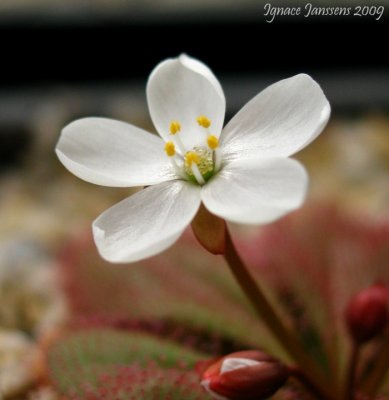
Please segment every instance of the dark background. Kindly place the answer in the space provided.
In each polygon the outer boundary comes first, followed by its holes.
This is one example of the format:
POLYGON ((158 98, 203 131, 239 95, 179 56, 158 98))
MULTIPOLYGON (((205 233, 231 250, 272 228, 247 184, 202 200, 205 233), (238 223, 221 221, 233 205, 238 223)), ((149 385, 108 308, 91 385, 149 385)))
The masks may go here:
POLYGON ((262 6, 250 9, 237 9, 222 13, 220 9, 203 11, 199 8, 196 12, 165 12, 150 9, 146 12, 107 13, 75 12, 40 12, 7 15, 0 13, 0 166, 13 167, 23 160, 37 137, 35 122, 44 123, 42 111, 52 106, 55 113, 64 113, 58 120, 58 125, 48 128, 53 137, 45 142, 50 155, 61 126, 76 118, 87 115, 98 115, 133 121, 132 109, 144 110, 147 115, 144 92, 147 77, 156 64, 168 57, 174 57, 184 52, 208 64, 221 81, 227 97, 227 120, 248 100, 269 84, 301 72, 308 73, 321 84, 332 106, 333 116, 389 111, 389 66, 387 54, 387 38, 389 30, 389 5, 378 22, 372 17, 277 17, 273 23, 266 23, 262 6), (126 108, 130 113, 122 115, 115 114, 107 103, 116 101, 118 92, 134 96, 133 103, 126 108))
POLYGON ((352 71, 388 70, 387 51, 388 19, 385 15, 379 22, 370 17, 361 18, 353 17, 279 18, 271 24, 265 22, 261 11, 256 15, 207 17, 195 16, 132 18, 83 19, 79 20, 63 19, 55 20, 17 19, 13 21, 0 21, 1 52, 2 56, 0 85, 4 87, 27 85, 62 83, 88 83, 106 80, 113 81, 130 80, 136 78, 145 79, 153 67, 162 59, 185 52, 205 61, 215 71, 236 75, 243 73, 254 74, 281 72, 289 75, 301 71, 312 73, 319 71, 352 71))

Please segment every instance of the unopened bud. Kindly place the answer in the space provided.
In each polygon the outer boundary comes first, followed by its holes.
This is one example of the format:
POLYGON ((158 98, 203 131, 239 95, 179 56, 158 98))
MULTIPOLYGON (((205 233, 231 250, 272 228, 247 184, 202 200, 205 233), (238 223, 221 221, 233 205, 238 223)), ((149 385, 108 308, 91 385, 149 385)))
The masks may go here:
POLYGON ((380 284, 376 284, 360 292, 350 300, 346 310, 345 317, 349 332, 354 340, 359 343, 365 342, 371 339, 381 333, 388 323, 389 314, 388 301, 389 293, 388 288, 380 284))
POLYGON ((212 397, 218 400, 260 400, 265 399, 272 395, 285 384, 288 377, 288 369, 281 363, 265 353, 253 350, 251 351, 243 351, 234 353, 216 360, 212 363, 208 363, 207 368, 202 372, 201 382, 202 386, 210 393, 212 397))

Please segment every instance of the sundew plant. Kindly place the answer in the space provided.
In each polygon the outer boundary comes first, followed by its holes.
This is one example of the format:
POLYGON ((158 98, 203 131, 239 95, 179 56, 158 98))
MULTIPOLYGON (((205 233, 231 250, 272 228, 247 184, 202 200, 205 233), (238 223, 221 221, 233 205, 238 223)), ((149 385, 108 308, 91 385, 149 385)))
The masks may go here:
MULTIPOLYGON (((282 289, 266 275, 266 268, 251 270, 238 252, 229 230, 228 222, 250 225, 278 224, 277 220, 302 206, 307 193, 308 173, 298 161, 290 157, 308 145, 322 132, 330 116, 330 105, 319 85, 309 75, 301 74, 274 83, 252 99, 224 126, 226 102, 221 85, 210 69, 203 63, 186 55, 164 60, 151 72, 146 89, 149 111, 158 136, 126 123, 104 118, 85 118, 72 122, 63 129, 56 148, 58 157, 65 167, 78 177, 94 184, 116 187, 145 187, 106 211, 93 222, 93 238, 101 257, 110 263, 134 263, 162 253, 179 239, 190 224, 197 241, 220 262, 223 257, 241 291, 236 298, 242 295, 250 302, 260 327, 235 305, 231 305, 230 312, 238 317, 225 339, 215 340, 217 350, 203 343, 212 342, 212 334, 204 329, 204 314, 202 328, 189 327, 198 314, 189 310, 181 336, 177 335, 180 325, 175 318, 180 308, 181 318, 185 313, 175 299, 157 301, 163 310, 175 309, 168 318, 161 312, 157 320, 141 315, 119 318, 120 312, 87 320, 83 329, 68 333, 49 347, 47 358, 49 376, 59 392, 71 398, 102 399, 174 399, 262 400, 266 398, 340 400, 374 399, 379 393, 389 365, 388 347, 384 339, 388 318, 388 291, 384 268, 365 287, 359 286, 347 293, 347 299, 337 308, 342 308, 340 321, 349 351, 339 350, 339 341, 330 349, 327 343, 320 349, 330 325, 315 323, 327 309, 320 306, 321 293, 305 296, 306 305, 296 293, 305 290, 304 277, 300 275, 301 289, 282 267, 277 282, 283 282, 282 289), (319 306, 311 315, 313 320, 297 327, 291 322, 313 303, 319 306), (282 299, 291 306, 289 314, 278 310, 282 299), (238 333, 240 324, 250 326, 249 336, 238 333)), ((275 257, 278 253, 287 254, 281 265, 292 261, 294 256, 280 241, 278 246, 271 246, 275 257)), ((300 259, 308 277, 317 268, 309 267, 310 252, 303 248, 300 259)), ((147 294, 148 282, 145 278, 136 289, 140 295, 132 297, 133 305, 147 294)), ((176 284, 186 285, 179 277, 185 266, 173 266, 176 284)), ((239 243, 240 248, 257 248, 251 243, 239 243)), ((75 263, 89 263, 83 254, 75 263)), ((213 291, 218 290, 222 278, 217 278, 213 291)), ((115 271, 103 272, 106 280, 115 271)), ((104 301, 110 302, 110 293, 105 293, 104 301)), ((228 303, 230 292, 222 302, 228 303)), ((186 293, 191 296, 191 285, 186 293)))

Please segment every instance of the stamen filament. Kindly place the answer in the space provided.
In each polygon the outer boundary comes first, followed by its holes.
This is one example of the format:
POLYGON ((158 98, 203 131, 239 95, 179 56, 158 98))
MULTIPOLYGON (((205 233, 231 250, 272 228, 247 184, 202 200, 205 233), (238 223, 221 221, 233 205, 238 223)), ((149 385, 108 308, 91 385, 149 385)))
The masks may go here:
POLYGON ((198 183, 201 185, 205 184, 205 181, 196 163, 192 163, 191 168, 193 175, 198 183))
POLYGON ((214 170, 216 172, 218 172, 221 166, 221 160, 222 162, 221 154, 220 150, 218 148, 214 150, 215 163, 214 170))
POLYGON ((177 146, 183 155, 187 152, 183 143, 179 135, 177 134, 178 135, 174 135, 174 140, 177 146))

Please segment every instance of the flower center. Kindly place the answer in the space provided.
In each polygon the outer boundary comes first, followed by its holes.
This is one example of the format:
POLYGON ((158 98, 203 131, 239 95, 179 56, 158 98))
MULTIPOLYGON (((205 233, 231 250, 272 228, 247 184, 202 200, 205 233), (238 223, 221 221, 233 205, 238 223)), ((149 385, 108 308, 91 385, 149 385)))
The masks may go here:
POLYGON ((184 170, 185 172, 191 180, 195 179, 198 183, 198 179, 196 177, 196 173, 194 170, 194 164, 195 164, 204 181, 207 181, 212 175, 214 170, 213 153, 211 150, 204 147, 194 147, 193 150, 186 153, 184 159, 184 170))
POLYGON ((185 147, 179 135, 181 128, 179 121, 171 121, 170 128, 170 133, 173 137, 173 141, 169 141, 165 143, 165 153, 169 156, 178 175, 185 179, 190 180, 200 185, 205 184, 220 168, 221 164, 220 153, 218 148, 219 142, 217 137, 209 133, 209 129, 211 122, 208 118, 202 115, 196 119, 200 127, 205 129, 205 146, 197 146, 188 151, 185 147), (176 146, 177 146, 181 154, 176 154, 176 146))

